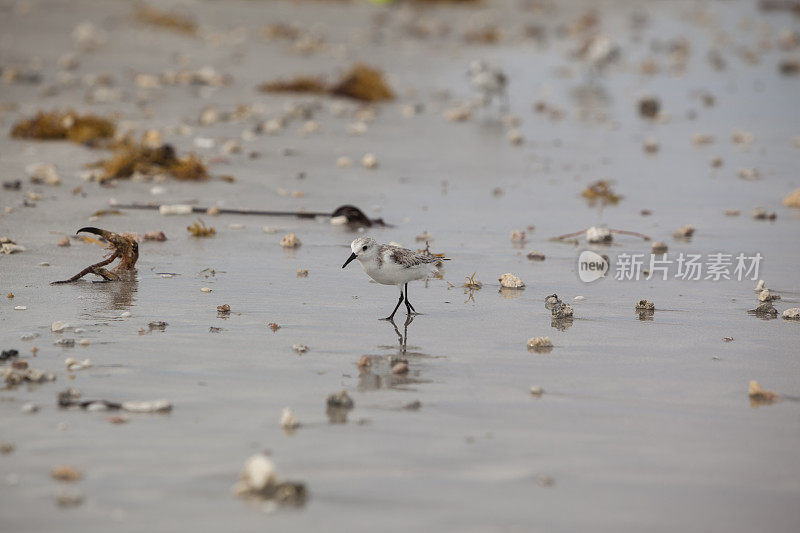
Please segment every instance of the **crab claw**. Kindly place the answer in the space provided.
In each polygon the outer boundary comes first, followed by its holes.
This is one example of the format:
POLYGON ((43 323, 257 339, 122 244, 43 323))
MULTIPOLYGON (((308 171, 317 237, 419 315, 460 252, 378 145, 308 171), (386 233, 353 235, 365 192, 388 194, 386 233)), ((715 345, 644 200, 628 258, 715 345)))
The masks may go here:
POLYGON ((76 234, 78 234, 82 232, 87 232, 103 236, 106 231, 95 227, 84 227, 78 230, 77 230, 76 234))

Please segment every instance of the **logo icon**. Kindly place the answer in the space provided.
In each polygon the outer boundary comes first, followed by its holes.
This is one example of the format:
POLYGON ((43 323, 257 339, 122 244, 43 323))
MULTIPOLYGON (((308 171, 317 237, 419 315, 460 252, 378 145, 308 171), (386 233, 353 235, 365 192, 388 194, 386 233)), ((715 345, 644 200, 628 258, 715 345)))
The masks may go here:
POLYGON ((588 283, 604 278, 609 269, 609 261, 608 257, 599 255, 595 252, 588 250, 584 250, 580 255, 578 261, 578 274, 581 281, 588 283))

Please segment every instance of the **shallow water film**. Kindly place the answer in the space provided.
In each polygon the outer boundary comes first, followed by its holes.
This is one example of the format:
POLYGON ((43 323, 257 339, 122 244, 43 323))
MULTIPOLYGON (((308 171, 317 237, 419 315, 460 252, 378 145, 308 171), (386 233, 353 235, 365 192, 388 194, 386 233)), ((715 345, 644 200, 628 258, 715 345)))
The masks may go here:
POLYGON ((408 1, 264 0, 129 2, 114 0, 0 0, 0 530, 12 532, 196 531, 613 531, 794 532, 800 530, 800 11, 797 1, 408 1))

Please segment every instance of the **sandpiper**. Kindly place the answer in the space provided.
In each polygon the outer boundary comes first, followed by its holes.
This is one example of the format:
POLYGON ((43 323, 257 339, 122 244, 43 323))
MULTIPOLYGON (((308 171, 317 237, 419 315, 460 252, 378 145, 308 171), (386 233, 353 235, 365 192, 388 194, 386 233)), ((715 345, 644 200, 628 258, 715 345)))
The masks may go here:
POLYGON ((437 264, 441 261, 449 259, 427 254, 418 253, 408 249, 392 245, 380 244, 370 237, 359 237, 352 241, 351 246, 352 253, 341 268, 345 268, 353 260, 358 259, 365 273, 378 283, 386 285, 396 285, 400 290, 400 297, 391 315, 382 319, 392 321, 395 314, 401 303, 405 300, 408 315, 418 314, 408 300, 408 282, 425 279, 436 270, 437 264))

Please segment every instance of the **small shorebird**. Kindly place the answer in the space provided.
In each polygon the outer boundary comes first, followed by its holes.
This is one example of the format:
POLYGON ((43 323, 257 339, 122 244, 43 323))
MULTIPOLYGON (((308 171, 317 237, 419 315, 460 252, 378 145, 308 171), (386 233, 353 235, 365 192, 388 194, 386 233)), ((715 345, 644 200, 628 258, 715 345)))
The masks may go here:
POLYGON ((482 101, 484 106, 488 105, 495 96, 500 100, 503 111, 508 110, 507 77, 500 69, 493 67, 483 60, 475 60, 470 63, 468 73, 471 85, 481 94, 482 101))
POLYGON ((418 314, 408 300, 408 283, 415 280, 425 280, 436 268, 436 263, 449 259, 418 253, 402 247, 377 243, 374 239, 367 237, 360 237, 352 241, 351 246, 352 253, 341 268, 345 268, 353 260, 358 259, 365 273, 378 283, 386 285, 394 285, 400 288, 400 296, 396 306, 391 314, 382 320, 392 321, 395 314, 400 305, 404 300, 403 288, 405 287, 405 301, 408 315, 418 314))

